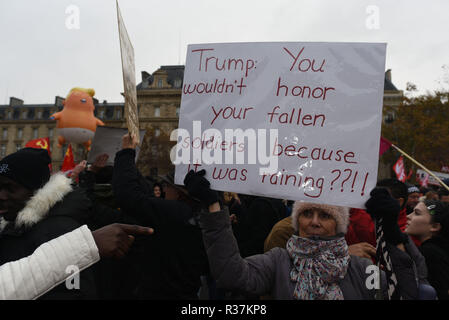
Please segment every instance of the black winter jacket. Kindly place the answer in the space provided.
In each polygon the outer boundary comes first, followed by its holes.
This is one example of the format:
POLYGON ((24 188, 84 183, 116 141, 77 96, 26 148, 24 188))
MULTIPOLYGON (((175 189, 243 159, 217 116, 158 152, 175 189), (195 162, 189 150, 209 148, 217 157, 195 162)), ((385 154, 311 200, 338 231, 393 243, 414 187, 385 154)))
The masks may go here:
POLYGON ((113 187, 116 198, 122 210, 144 225, 153 227, 155 231, 152 236, 148 237, 144 247, 146 259, 141 266, 143 275, 143 279, 137 291, 138 297, 142 299, 197 299, 197 293, 201 285, 200 276, 208 273, 208 263, 202 240, 201 231, 195 220, 195 213, 192 207, 181 201, 173 201, 150 197, 149 188, 134 164, 135 150, 131 149, 123 149, 116 154, 114 166, 113 187))
POLYGON ((428 272, 428 281, 435 288, 439 300, 449 300, 449 241, 440 237, 434 237, 421 243, 420 249, 426 261, 428 272))
MULTIPOLYGON (((234 234, 237 240, 240 252, 242 257, 247 257, 252 255, 264 253, 264 242, 275 224, 279 221, 282 213, 280 213, 277 207, 277 199, 273 199, 262 197, 257 197, 241 195, 242 203, 236 211, 238 222, 232 226, 234 234)), ((231 214, 234 213, 231 208, 231 214)))

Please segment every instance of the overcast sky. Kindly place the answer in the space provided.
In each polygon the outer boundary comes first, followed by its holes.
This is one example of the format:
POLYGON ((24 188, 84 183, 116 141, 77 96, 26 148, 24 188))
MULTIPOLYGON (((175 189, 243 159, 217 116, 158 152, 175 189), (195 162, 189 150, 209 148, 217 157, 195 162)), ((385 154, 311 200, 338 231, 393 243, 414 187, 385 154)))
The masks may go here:
MULTIPOLYGON (((392 69, 393 82, 399 89, 404 90, 408 81, 416 84, 421 93, 438 89, 445 85, 441 81, 445 75, 441 66, 449 64, 449 18, 449 1, 445 0, 274 0, 167 0, 163 1, 147 0, 120 0, 119 4, 135 53, 137 83, 141 82, 141 71, 154 72, 162 65, 185 64, 186 45, 197 43, 281 41, 358 42, 387 42, 386 69, 392 69)), ((112 102, 124 102, 121 93, 123 89, 115 0, 0 0, 0 104, 8 104, 10 96, 21 98, 26 104, 41 103, 53 103, 56 95, 65 97, 71 88, 77 86, 95 89, 97 99, 112 102), (75 24, 73 6, 79 9, 79 30, 75 24)))

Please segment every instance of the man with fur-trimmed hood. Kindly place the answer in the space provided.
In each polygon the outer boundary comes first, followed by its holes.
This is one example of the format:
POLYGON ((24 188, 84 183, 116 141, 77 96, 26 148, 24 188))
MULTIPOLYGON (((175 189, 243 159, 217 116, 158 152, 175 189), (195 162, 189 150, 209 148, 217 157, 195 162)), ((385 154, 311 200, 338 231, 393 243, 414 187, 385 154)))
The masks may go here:
MULTIPOLYGON (((75 189, 72 185, 72 180, 59 173, 50 176, 49 165, 51 160, 46 150, 30 148, 24 148, 0 160, 0 265, 30 255, 42 244, 61 235, 73 230, 86 223, 91 205, 90 201, 80 189, 75 189)), ((64 283, 58 286, 41 298, 46 299, 91 299, 96 297, 96 292, 92 269, 87 269, 81 273, 79 289, 68 290, 64 283)), ((47 263, 59 263, 56 256, 50 258, 47 263)))

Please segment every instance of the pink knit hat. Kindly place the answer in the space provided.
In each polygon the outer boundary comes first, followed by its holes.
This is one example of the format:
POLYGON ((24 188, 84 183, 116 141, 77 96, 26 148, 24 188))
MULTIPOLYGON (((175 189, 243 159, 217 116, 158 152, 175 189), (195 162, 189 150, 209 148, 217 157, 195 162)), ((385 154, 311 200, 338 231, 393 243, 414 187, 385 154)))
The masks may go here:
POLYGON ((299 228, 298 221, 299 215, 300 213, 310 209, 318 209, 323 211, 327 213, 333 217, 336 222, 336 233, 346 233, 349 222, 349 208, 345 207, 335 206, 324 204, 310 203, 306 202, 296 201, 294 204, 292 212, 292 221, 293 227, 297 232, 299 228))

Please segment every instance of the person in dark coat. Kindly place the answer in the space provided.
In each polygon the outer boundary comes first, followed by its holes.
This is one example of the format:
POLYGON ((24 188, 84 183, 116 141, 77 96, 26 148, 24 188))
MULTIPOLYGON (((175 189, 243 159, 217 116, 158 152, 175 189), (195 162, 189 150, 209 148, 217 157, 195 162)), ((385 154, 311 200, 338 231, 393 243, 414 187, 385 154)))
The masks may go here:
POLYGON ((264 252, 264 242, 275 224, 280 220, 285 210, 281 200, 262 197, 258 197, 246 195, 240 195, 241 203, 236 210, 237 221, 232 225, 234 234, 237 240, 240 252, 243 258, 249 256, 256 254, 260 254, 264 252))
MULTIPOLYGON (((87 221, 90 211, 91 203, 82 190, 74 187, 71 180, 60 173, 55 174, 50 177, 49 165, 51 160, 45 149, 24 148, 4 158, 0 162, 0 264, 16 260, 30 255, 42 244, 57 237, 80 227, 87 221)), ((80 273, 80 290, 68 290, 64 284, 58 286, 45 295, 40 299, 91 299, 96 298, 96 287, 92 270, 89 268, 80 273)))
POLYGON ((144 225, 151 225, 155 231, 154 236, 145 243, 144 249, 148 254, 148 259, 140 264, 145 273, 137 292, 137 296, 141 299, 198 299, 197 293, 201 285, 200 277, 208 272, 207 258, 203 245, 201 231, 197 223, 196 214, 199 209, 197 201, 191 198, 183 188, 174 184, 172 175, 166 176, 163 185, 165 193, 165 199, 151 197, 151 193, 142 182, 142 177, 135 165, 135 148, 138 142, 127 134, 123 137, 122 150, 117 153, 114 161, 113 189, 121 209, 144 225))
MULTIPOLYGON (((112 177, 113 167, 107 165, 108 154, 102 154, 97 157, 91 166, 88 167, 86 161, 82 161, 74 170, 71 179, 79 181, 79 187, 84 190, 86 194, 92 202, 91 213, 86 223, 91 230, 97 230, 107 225, 116 223, 123 224, 143 224, 132 217, 128 215, 119 208, 112 189, 112 177)), ((140 267, 141 261, 145 258, 143 247, 146 241, 141 236, 137 236, 131 249, 127 256, 119 260, 106 258, 102 260, 93 267, 97 288, 98 299, 107 300, 130 300, 137 299, 135 291, 141 281, 143 271, 140 267)))
POLYGON ((406 232, 411 235, 418 237, 421 243, 420 249, 425 259, 428 271, 428 281, 435 289, 440 300, 449 300, 449 209, 447 205, 439 201, 431 200, 425 200, 427 201, 418 203, 414 210, 408 217, 408 222, 406 232))

